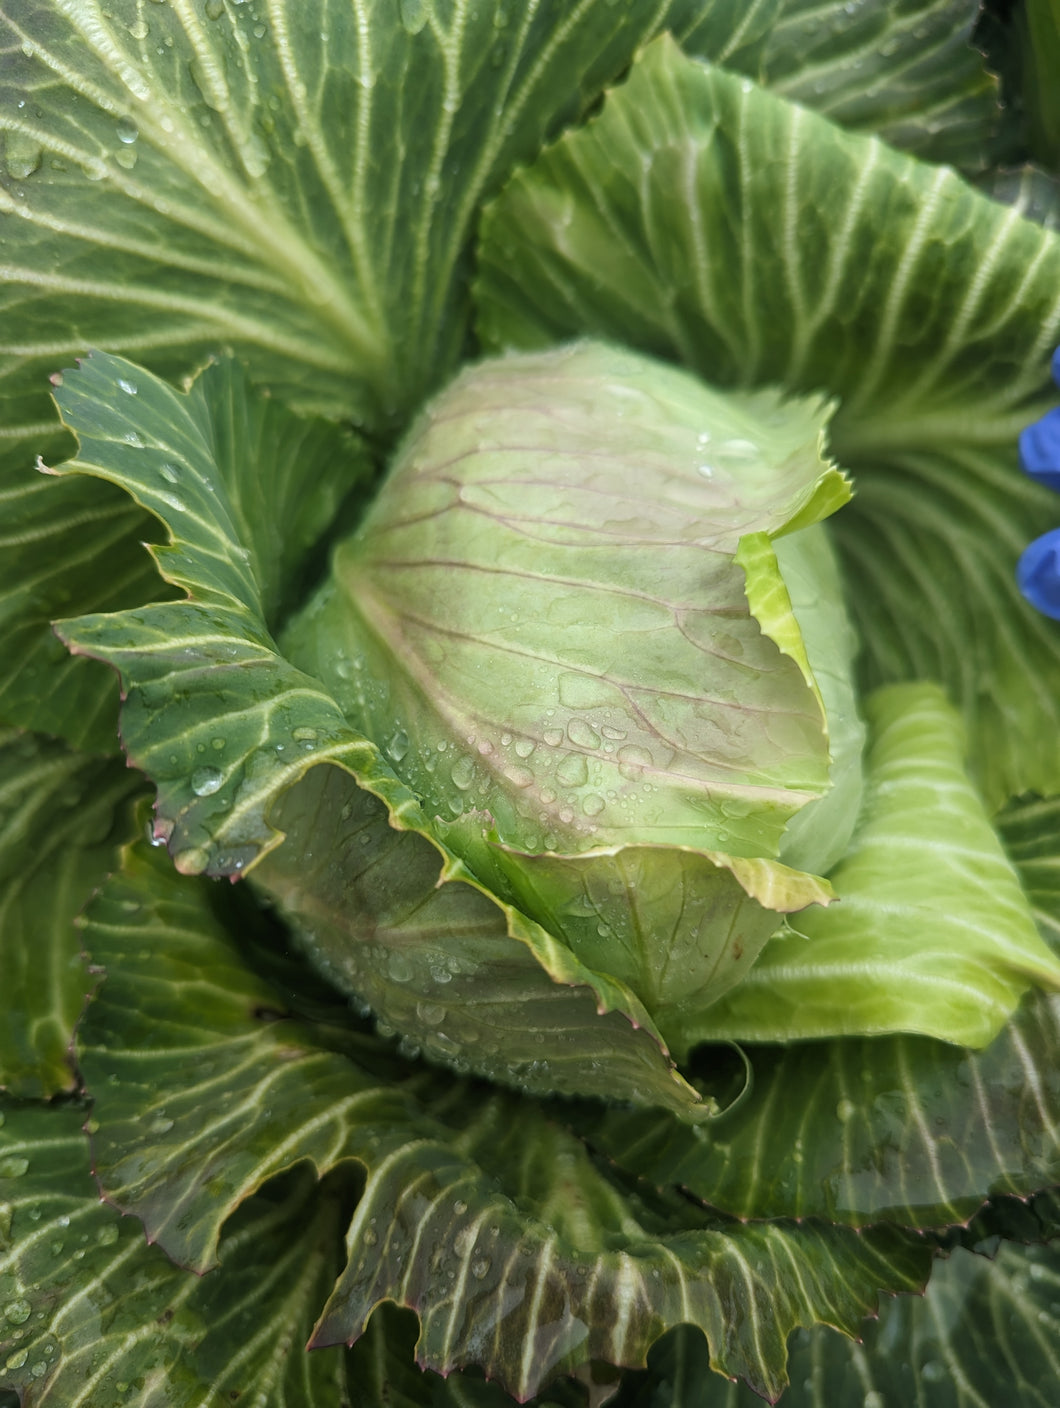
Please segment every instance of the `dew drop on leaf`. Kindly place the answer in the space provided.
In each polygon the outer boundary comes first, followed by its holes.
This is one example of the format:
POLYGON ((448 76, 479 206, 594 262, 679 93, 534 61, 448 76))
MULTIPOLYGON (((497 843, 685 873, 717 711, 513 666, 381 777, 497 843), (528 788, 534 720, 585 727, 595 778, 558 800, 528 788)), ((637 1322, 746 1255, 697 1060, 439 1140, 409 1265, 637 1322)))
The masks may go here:
POLYGON ((118 120, 116 127, 116 133, 119 139, 123 144, 130 145, 136 142, 139 136, 139 131, 135 124, 127 117, 123 117, 118 120))
POLYGON ((30 1303, 24 1299, 18 1299, 5 1304, 4 1311, 5 1317, 11 1324, 20 1325, 30 1318, 31 1310, 30 1303))
POLYGON ((171 484, 177 483, 180 477, 178 467, 169 462, 164 462, 160 467, 159 471, 162 478, 171 484))
POLYGON ((396 763, 400 763, 407 754, 409 747, 409 739, 404 730, 398 729, 386 745, 386 751, 389 757, 396 763))
POLYGON ((399 18, 404 29, 410 34, 418 34, 426 25, 428 18, 428 7, 427 0, 397 0, 399 18))
POLYGON ((473 760, 467 755, 457 760, 452 766, 450 774, 453 784, 462 790, 467 790, 473 783, 475 774, 473 760))
POLYGON ((191 776, 191 787, 196 796, 203 797, 216 793, 222 787, 223 775, 218 768, 211 766, 205 766, 196 770, 191 776))
POLYGON ((601 739, 596 730, 585 720, 574 718, 567 725, 567 735, 572 743, 579 747, 595 749, 600 747, 601 739))
POLYGON ((200 847, 192 847, 179 852, 174 858, 174 865, 179 872, 185 875, 197 875, 202 873, 206 868, 209 862, 209 856, 206 850, 200 847))
POLYGON ((588 769, 585 757, 580 754, 569 754, 559 764, 556 769, 555 775, 558 781, 566 786, 573 787, 581 786, 587 781, 588 769))
POLYGON ((29 1161, 23 1156, 9 1156, 0 1161, 0 1178, 16 1178, 25 1174, 29 1167, 29 1161))

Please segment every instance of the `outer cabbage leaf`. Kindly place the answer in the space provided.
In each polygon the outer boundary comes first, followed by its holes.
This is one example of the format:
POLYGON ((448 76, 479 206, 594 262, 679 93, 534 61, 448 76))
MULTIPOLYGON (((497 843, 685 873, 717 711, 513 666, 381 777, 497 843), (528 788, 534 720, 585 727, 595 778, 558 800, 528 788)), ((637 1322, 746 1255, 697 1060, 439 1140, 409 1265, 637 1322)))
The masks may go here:
POLYGON ((150 521, 119 497, 84 485, 33 482, 30 470, 37 452, 53 464, 71 451, 48 397, 48 375, 93 345, 122 353, 175 381, 227 347, 245 359, 253 376, 304 409, 392 426, 456 365, 468 336, 467 243, 483 197, 560 126, 576 118, 651 34, 667 26, 720 57, 740 51, 746 17, 732 0, 634 0, 617 10, 605 0, 545 0, 514 9, 504 0, 455 4, 273 0, 265 8, 220 3, 67 0, 30 5, 10 0, 0 6, 0 375, 0 496, 4 520, 0 574, 0 648, 10 665, 0 682, 0 722, 57 734, 96 752, 116 751, 114 681, 100 665, 65 655, 48 628, 55 617, 141 605, 159 590, 138 546, 150 521))
POLYGON ((718 1038, 773 1041, 903 1030, 943 1037, 963 1046, 983 1047, 997 1035, 1029 984, 1060 989, 1060 962, 1039 936, 1018 879, 964 769, 960 720, 936 686, 905 685, 878 691, 865 702, 872 740, 866 766, 866 800, 852 846, 830 878, 841 901, 827 911, 809 912, 772 940, 747 978, 711 1011, 711 1025, 718 1038))
MULTIPOLYGON (((243 412, 246 389, 222 369, 204 378, 186 396, 120 359, 96 353, 57 392, 64 414, 83 439, 79 457, 61 468, 63 474, 86 473, 117 482, 166 523, 173 542, 153 551, 163 576, 189 593, 191 600, 62 623, 61 635, 74 649, 106 660, 122 673, 122 737, 130 760, 158 786, 154 835, 167 843, 182 872, 239 875, 283 839, 268 817, 277 799, 318 763, 338 763, 364 789, 365 829, 380 838, 392 826, 406 834, 399 860, 428 892, 446 883, 444 943, 458 957, 462 929, 472 944, 487 934, 496 940, 474 972, 480 1003, 556 1002, 556 1021, 578 1045, 580 1057, 550 1072, 527 1065, 517 1075, 521 1085, 548 1091, 623 1092, 696 1115, 709 1111, 673 1068, 651 1019, 635 995, 610 976, 592 972, 538 924, 493 898, 457 860, 441 833, 371 742, 351 727, 325 686, 286 661, 268 631, 265 606, 286 559, 276 555, 274 509, 238 477, 224 453, 234 442, 214 436, 214 422, 243 412)), ((506 1066, 467 1033, 444 1051, 429 1023, 419 1024, 436 1052, 503 1079, 506 1066)), ((416 938, 415 906, 388 932, 396 968, 403 949, 416 938)), ((433 1001, 435 987, 429 965, 416 968, 424 1001, 433 1001)), ((415 989, 411 985, 396 990, 403 1010, 415 989)), ((481 1017, 483 1036, 495 1031, 495 1018, 481 1017)), ((294 461, 308 472, 313 460, 294 461)))
MULTIPOLYGON (((987 1191, 1015 1195, 999 1201, 1021 1215, 994 1229, 1027 1240, 1056 1236, 1058 1223, 1035 1217, 1022 1199, 1060 1182, 1060 996, 1030 992, 997 1038, 984 1051, 970 1051, 914 1035, 810 1042, 752 1049, 754 1083, 750 1092, 702 1137, 657 1114, 580 1106, 574 1123, 594 1147, 658 1184, 680 1184, 709 1204, 737 1216, 823 1216, 858 1226, 883 1218, 921 1227, 944 1227, 968 1221, 987 1191), (776 1147, 792 1151, 790 1158, 776 1159, 776 1147)), ((1055 952, 1060 946, 1060 799, 1026 799, 1011 805, 998 819, 999 833, 1029 901, 1041 935, 1055 952)), ((718 1052, 707 1048, 702 1065, 716 1065, 718 1052)), ((1032 1203, 1047 1208, 1049 1194, 1032 1203)))
POLYGON ((773 90, 857 131, 876 134, 890 144, 928 160, 951 163, 975 173, 989 161, 999 121, 998 86, 970 39, 982 7, 965 0, 813 0, 783 0, 761 55, 761 79, 773 90))
POLYGON ((779 384, 794 392, 823 391, 842 400, 831 429, 832 451, 856 475, 858 495, 833 530, 851 584, 848 602, 865 649, 864 674, 871 683, 936 677, 959 703, 968 725, 973 766, 992 807, 1025 790, 1060 791, 1060 751, 1039 746, 1060 727, 1060 632, 1020 599, 1012 571, 1021 548, 1055 521, 1052 496, 1017 472, 1017 431, 1045 408, 1048 353, 1060 338, 1060 240, 967 188, 951 171, 929 167, 841 129, 738 78, 687 58, 663 40, 643 53, 626 84, 609 95, 598 118, 563 139, 512 181, 484 218, 479 280, 480 330, 489 347, 538 347, 579 334, 602 335, 682 361, 715 384, 779 384))
POLYGON ((89 982, 81 963, 75 919, 117 861, 118 847, 131 833, 130 799, 143 784, 116 760, 85 756, 53 741, 12 732, 0 733, 0 1004, 0 1087, 21 1098, 48 1097, 76 1087, 71 1051, 74 1025, 82 1010, 89 982))
POLYGON ((309 1357, 297 1352, 311 1330, 314 1313, 336 1273, 343 1198, 341 1188, 298 1176, 243 1204, 224 1231, 221 1269, 202 1279, 174 1266, 160 1248, 147 1246, 140 1224, 101 1204, 82 1127, 85 1109, 10 1105, 0 1110, 0 1373, 0 1402, 6 1386, 18 1391, 20 1403, 38 1408, 85 1408, 123 1403, 181 1408, 220 1408, 242 1400, 267 1408, 334 1408, 351 1401, 345 1356, 333 1350, 309 1357))
MULTIPOLYGON (((925 1297, 901 1297, 883 1306, 878 1321, 867 1326, 855 1344, 825 1330, 798 1332, 792 1337, 791 1386, 783 1400, 785 1408, 888 1408, 899 1404, 917 1408, 989 1408, 1013 1402, 1027 1408, 1052 1408, 1060 1368, 1058 1296, 1060 1289, 1060 1257, 1055 1247, 1003 1247, 994 1261, 959 1248, 936 1266, 925 1297)), ((700 1408, 707 1357, 701 1335, 681 1329, 667 1339, 652 1358, 650 1374, 631 1376, 613 1403, 616 1408, 700 1408)), ((710 1397, 711 1408, 757 1408, 760 1401, 742 1385, 727 1385, 710 1397)))
POLYGON ((919 1236, 888 1227, 858 1233, 821 1222, 748 1224, 697 1210, 684 1199, 612 1174, 538 1102, 408 1066, 373 1039, 325 1020, 311 1024, 287 1018, 289 999, 254 972, 253 955, 218 922, 209 883, 176 874, 141 842, 86 916, 85 945, 106 976, 80 1031, 82 1067, 94 1100, 92 1132, 94 1166, 108 1199, 139 1217, 173 1257, 201 1269, 222 1258, 203 1283, 226 1271, 221 1224, 265 1179, 309 1159, 320 1173, 350 1160, 364 1168, 365 1183, 347 1228, 347 1262, 314 1332, 314 1344, 357 1339, 374 1308, 386 1300, 415 1309, 420 1318, 419 1363, 442 1372, 473 1363, 523 1398, 553 1374, 599 1359, 618 1365, 642 1365, 646 1351, 666 1328, 683 1320, 699 1325, 711 1340, 711 1365, 775 1397, 784 1384, 784 1343, 792 1327, 822 1320, 851 1332, 876 1303, 878 1289, 917 1290, 930 1264, 930 1249, 919 1236))

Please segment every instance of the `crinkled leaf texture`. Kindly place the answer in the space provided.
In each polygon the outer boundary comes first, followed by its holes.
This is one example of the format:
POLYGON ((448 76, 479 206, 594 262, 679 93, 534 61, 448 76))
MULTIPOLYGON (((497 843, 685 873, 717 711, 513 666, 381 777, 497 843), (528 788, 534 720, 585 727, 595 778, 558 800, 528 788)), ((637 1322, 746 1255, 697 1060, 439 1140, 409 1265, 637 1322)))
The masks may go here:
POLYGON ((81 1028, 80 1059, 94 1103, 91 1141, 96 1172, 108 1201, 142 1219, 149 1235, 185 1266, 210 1270, 202 1285, 228 1274, 221 1224, 268 1180, 308 1160, 320 1174, 349 1163, 364 1169, 363 1191, 348 1223, 345 1266, 313 1332, 315 1345, 356 1340, 375 1307, 386 1300, 415 1309, 420 1318, 419 1363, 442 1372, 476 1363, 518 1397, 528 1397, 554 1373, 599 1361, 640 1366, 650 1345, 673 1323, 696 1323, 710 1340, 712 1365, 774 1398, 784 1385, 784 1344, 792 1327, 822 1320, 851 1332, 876 1303, 877 1290, 916 1290, 928 1271, 932 1248, 915 1234, 884 1226, 861 1234, 823 1221, 747 1223, 710 1213, 598 1163, 543 1103, 413 1066, 352 1026, 342 1009, 317 1006, 313 1023, 297 1015, 306 1005, 298 990, 266 981, 219 918, 209 882, 176 874, 163 854, 139 841, 88 912, 83 935, 93 963, 107 974, 81 1028))
MULTIPOLYGON (((121 672, 123 693, 122 738, 129 757, 158 787, 154 834, 168 843, 179 871, 239 875, 282 839, 268 815, 283 794, 319 763, 335 763, 351 774, 356 833, 374 836, 384 849, 398 842, 399 898, 375 936, 372 970, 389 976, 409 1029, 437 1059, 458 1060, 483 1074, 549 1092, 612 1093, 663 1104, 697 1118, 710 1110, 676 1072, 642 1002, 618 980, 592 971, 541 926, 486 892, 449 849, 443 834, 372 743, 349 724, 326 686, 288 663, 267 630, 266 602, 286 559, 266 549, 276 531, 272 505, 255 494, 220 451, 215 425, 237 414, 253 418, 257 396, 225 366, 210 368, 186 395, 118 358, 94 353, 55 392, 64 416, 81 440, 78 456, 55 472, 92 474, 119 483, 166 524, 173 541, 153 551, 164 578, 188 591, 190 600, 62 623, 61 635, 74 650, 105 660, 121 672), (499 1003, 513 1029, 532 1030, 534 1004, 550 1004, 553 1023, 577 1056, 551 1069, 527 1060, 512 1072, 502 1051, 490 1048, 498 1017, 475 1006, 499 1003), (464 1009, 474 1031, 443 1043, 437 1022, 410 1017, 437 997, 429 946, 458 962, 464 934, 476 953, 463 964, 479 993, 464 1009), (417 907, 440 886, 434 935, 417 930, 417 907), (408 900, 402 898, 405 874, 416 882, 408 900)), ((291 848, 277 866, 291 864, 291 848)))
POLYGON ((508 0, 443 5, 386 0, 351 8, 347 0, 270 0, 268 10, 216 0, 149 5, 142 0, 56 0, 34 5, 0 2, 0 324, 0 472, 4 509, 0 571, 0 653, 13 665, 0 680, 0 723, 54 733, 97 752, 115 751, 117 701, 113 678, 100 664, 67 656, 48 628, 52 618, 140 605, 160 589, 139 548, 151 521, 120 496, 72 482, 32 481, 35 454, 52 464, 71 452, 48 397, 48 376, 93 345, 125 355, 175 382, 227 348, 244 359, 253 378, 293 405, 390 434, 456 366, 469 336, 469 240, 483 198, 560 127, 578 118, 651 35, 668 27, 714 58, 738 61, 762 32, 733 0, 550 0, 514 10, 508 0))
POLYGON ((96 1408, 130 1402, 149 1408, 217 1408, 242 1400, 268 1408, 342 1408, 355 1402, 343 1354, 332 1350, 311 1357, 300 1353, 320 1302, 337 1272, 342 1196, 335 1183, 323 1187, 301 1173, 246 1201, 231 1217, 222 1242, 223 1265, 215 1275, 199 1279, 174 1265, 159 1248, 146 1245, 141 1223, 101 1204, 82 1125, 86 1109, 7 1105, 0 1112, 0 1389, 13 1388, 26 1408, 96 1408))

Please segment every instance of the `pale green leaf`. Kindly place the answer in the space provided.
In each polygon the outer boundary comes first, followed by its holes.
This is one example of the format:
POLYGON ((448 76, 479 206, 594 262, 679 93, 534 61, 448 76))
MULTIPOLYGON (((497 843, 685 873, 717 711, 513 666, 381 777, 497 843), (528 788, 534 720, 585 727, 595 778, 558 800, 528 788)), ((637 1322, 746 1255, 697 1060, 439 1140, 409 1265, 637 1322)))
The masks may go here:
POLYGON ((870 731, 864 808, 850 850, 830 878, 839 902, 826 910, 808 911, 770 942, 756 966, 711 1012, 711 1028, 718 1039, 779 1041, 903 1030, 917 1031, 966 1046, 983 1047, 997 1035, 1029 984, 1060 989, 1060 963, 1039 936, 1018 880, 964 770, 960 720, 935 685, 906 685, 879 691, 865 702, 870 731))
POLYGON ((21 1098, 48 1097, 77 1087, 71 1052, 73 1030, 92 982, 82 963, 75 919, 118 860, 118 847, 128 839, 132 825, 128 802, 144 785, 117 760, 94 758, 33 735, 0 732, 0 1000, 0 1087, 21 1098))
POLYGON ((408 438, 359 530, 336 553, 332 584, 287 636, 293 660, 330 685, 350 720, 392 754, 395 768, 428 809, 446 817, 489 810, 500 841, 527 852, 657 841, 772 856, 788 816, 828 786, 824 720, 791 607, 774 567, 769 590, 752 591, 740 540, 815 519, 843 503, 847 484, 820 453, 826 409, 817 403, 723 395, 677 370, 613 347, 581 343, 549 355, 506 358, 469 369, 431 404, 408 438), (390 741, 400 730, 410 741, 401 749, 390 741))
POLYGON ((480 261, 480 330, 489 346, 537 347, 578 334, 601 335, 683 361, 715 384, 776 384, 792 392, 823 391, 842 400, 832 426, 832 451, 856 477, 857 496, 834 524, 871 681, 938 677, 963 708, 977 774, 993 806, 1020 790, 1060 791, 1060 750, 1040 748, 1039 740, 1060 728, 1060 631, 1021 600, 1011 578, 1021 547, 1054 523, 1053 498, 1017 471, 1016 435, 1045 405, 1049 353, 1060 337, 1060 240, 966 187, 952 172, 917 163, 869 138, 855 136, 732 75, 685 58, 667 41, 651 45, 593 122, 558 142, 526 172, 518 173, 485 216, 480 261))

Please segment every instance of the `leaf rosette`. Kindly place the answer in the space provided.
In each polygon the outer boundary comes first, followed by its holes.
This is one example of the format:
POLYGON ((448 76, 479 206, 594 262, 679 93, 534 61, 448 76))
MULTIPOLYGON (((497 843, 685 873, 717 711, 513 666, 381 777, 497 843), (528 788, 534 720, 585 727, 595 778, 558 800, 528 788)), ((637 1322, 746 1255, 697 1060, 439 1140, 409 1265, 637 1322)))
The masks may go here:
POLYGON ((714 1390, 733 1406, 783 1390, 793 1340, 793 1404, 920 1393, 887 1346, 911 1344, 911 1374, 982 1402, 957 1364, 1001 1400, 999 1361, 977 1333, 984 1316, 1004 1325, 1027 1402, 1051 1403, 1059 1177, 1057 802, 1060 638, 1018 595, 1011 565, 1055 519, 1047 484, 1019 476, 1016 434, 1052 401, 1047 353, 1060 338, 1055 192, 1043 174, 995 172, 995 84, 968 43, 973 6, 937 0, 901 6, 551 1, 0 6, 0 1396, 43 1405, 693 1402, 712 1368, 738 1383, 714 1390), (881 1294, 924 1290, 884 1308, 876 1339, 852 1337, 881 1294))

